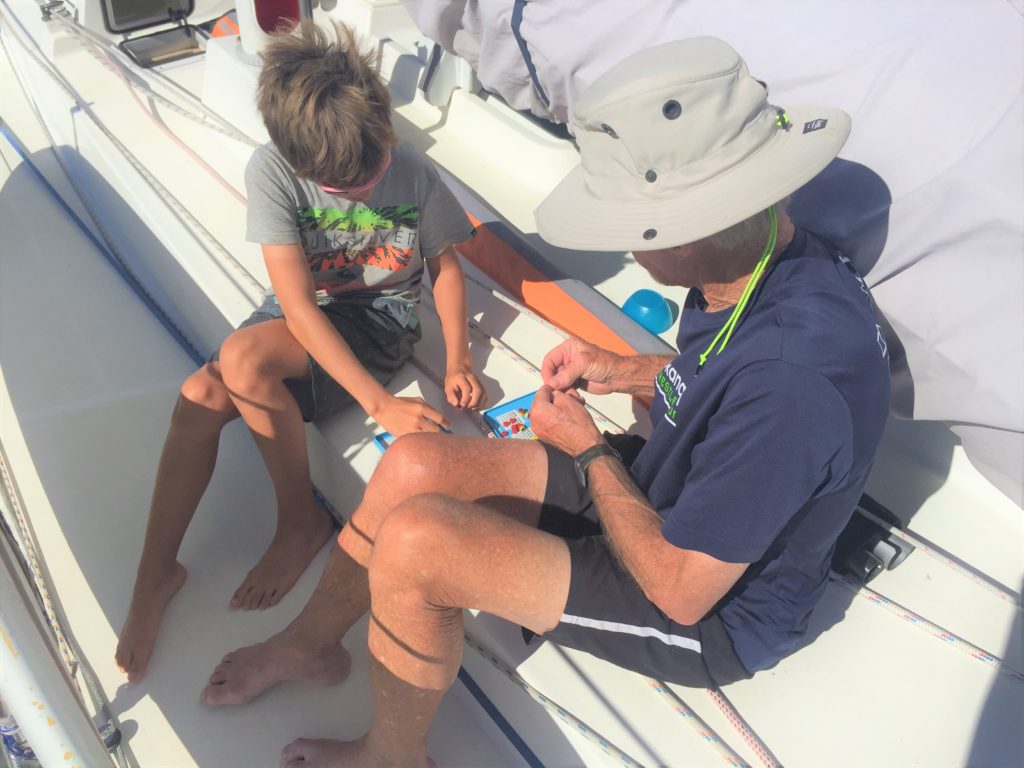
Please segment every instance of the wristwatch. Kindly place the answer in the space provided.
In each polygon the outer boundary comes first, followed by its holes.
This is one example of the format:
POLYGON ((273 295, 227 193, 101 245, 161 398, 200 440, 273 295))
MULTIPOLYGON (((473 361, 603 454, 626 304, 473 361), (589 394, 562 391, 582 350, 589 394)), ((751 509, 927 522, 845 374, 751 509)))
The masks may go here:
POLYGON ((621 457, 619 453, 606 443, 601 442, 585 450, 574 458, 574 462, 578 480, 585 489, 588 485, 588 469, 591 463, 596 459, 602 456, 612 456, 621 461, 621 457))

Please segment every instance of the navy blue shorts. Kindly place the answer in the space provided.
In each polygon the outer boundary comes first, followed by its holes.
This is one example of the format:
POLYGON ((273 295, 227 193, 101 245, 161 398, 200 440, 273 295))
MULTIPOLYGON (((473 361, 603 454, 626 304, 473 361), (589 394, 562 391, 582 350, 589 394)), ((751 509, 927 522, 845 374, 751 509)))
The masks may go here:
MULTIPOLYGON (((571 555, 571 579, 567 603, 559 624, 542 637, 554 643, 581 650, 625 668, 667 682, 693 687, 715 687, 752 677, 736 656, 729 636, 717 615, 710 614, 695 625, 682 625, 667 617, 643 592, 613 554, 597 522, 589 492, 578 482, 572 457, 545 444, 548 460, 548 480, 538 528, 566 539, 571 555)), ((627 466, 642 446, 642 439, 630 436, 606 435, 610 444, 620 452, 627 466)))
MULTIPOLYGON (((406 328, 388 312, 367 302, 347 299, 336 299, 319 306, 332 325, 342 336, 364 368, 382 385, 387 385, 413 352, 414 346, 421 338, 421 330, 418 324, 412 329, 406 328)), ((304 421, 308 422, 323 418, 354 402, 354 398, 324 370, 312 356, 308 355, 309 377, 302 379, 288 379, 284 382, 298 404, 304 421)), ((283 313, 275 297, 269 295, 258 308, 240 325, 239 329, 283 317, 283 313)))

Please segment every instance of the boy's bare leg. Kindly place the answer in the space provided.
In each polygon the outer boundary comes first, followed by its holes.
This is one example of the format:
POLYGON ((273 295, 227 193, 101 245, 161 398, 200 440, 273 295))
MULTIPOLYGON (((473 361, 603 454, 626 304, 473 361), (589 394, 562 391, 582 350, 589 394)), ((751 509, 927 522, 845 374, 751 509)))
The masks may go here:
POLYGON ((369 561, 378 527, 396 506, 424 491, 442 491, 463 499, 478 499, 490 507, 531 527, 536 525, 546 484, 547 458, 540 444, 524 441, 500 441, 422 434, 405 436, 388 449, 368 485, 362 502, 339 537, 340 547, 333 547, 324 573, 309 602, 288 627, 265 642, 229 653, 210 677, 210 684, 203 692, 203 700, 212 705, 245 703, 275 684, 287 680, 313 680, 325 683, 339 682, 348 674, 349 656, 339 645, 347 630, 369 610, 369 591, 365 564, 369 561))
POLYGON ((219 363, 207 363, 185 381, 181 388, 158 466, 145 538, 129 612, 120 635, 115 657, 120 668, 127 673, 129 681, 136 681, 145 674, 165 607, 187 578, 185 568, 176 559, 186 530, 211 477, 216 460, 220 434, 224 425, 239 416, 220 377, 219 363))
POLYGON ((220 356, 224 381, 236 408, 250 430, 269 472, 275 491, 278 518, 276 532, 266 552, 250 571, 231 599, 231 607, 253 610, 274 606, 290 590, 331 534, 333 526, 330 516, 316 504, 312 494, 305 430, 298 404, 284 383, 284 379, 303 379, 309 376, 307 353, 289 332, 283 318, 243 328, 230 335, 222 347, 220 356))
POLYGON ((503 617, 541 634, 557 626, 568 595, 571 559, 563 540, 517 523, 482 506, 435 495, 414 497, 390 514, 379 530, 370 566, 372 613, 369 638, 375 715, 369 732, 356 742, 299 739, 283 749, 282 760, 288 766, 427 766, 426 738, 438 704, 456 676, 462 655, 463 606, 470 606, 503 617))

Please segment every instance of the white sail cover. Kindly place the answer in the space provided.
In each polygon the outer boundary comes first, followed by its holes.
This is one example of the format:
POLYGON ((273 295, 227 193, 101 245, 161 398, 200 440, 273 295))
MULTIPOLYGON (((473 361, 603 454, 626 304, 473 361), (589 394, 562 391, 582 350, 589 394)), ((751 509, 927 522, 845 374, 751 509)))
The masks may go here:
POLYGON ((564 124, 583 88, 611 65, 642 48, 682 37, 713 35, 726 40, 744 57, 752 74, 768 83, 775 104, 816 103, 839 107, 852 114, 855 127, 841 159, 793 200, 795 220, 842 245, 864 275, 893 330, 894 412, 904 418, 944 421, 959 436, 972 462, 1017 504, 1024 506, 1024 25, 1022 0, 902 0, 895 2, 852 0, 529 0, 405 0, 422 32, 472 64, 482 84, 514 107, 564 124))

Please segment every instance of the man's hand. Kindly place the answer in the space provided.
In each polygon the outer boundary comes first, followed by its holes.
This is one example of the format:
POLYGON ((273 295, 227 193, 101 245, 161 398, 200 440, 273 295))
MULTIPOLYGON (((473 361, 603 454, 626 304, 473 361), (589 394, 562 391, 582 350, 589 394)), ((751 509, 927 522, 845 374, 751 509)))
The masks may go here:
POLYGON ((617 362, 621 356, 574 337, 565 341, 546 355, 542 364, 542 377, 545 385, 555 390, 565 391, 575 386, 594 394, 608 394, 614 392, 613 379, 617 362))
POLYGON ((389 396, 380 408, 369 415, 386 430, 396 437, 409 433, 422 431, 427 432, 438 432, 451 426, 441 413, 427 404, 421 397, 401 397, 389 396))
POLYGON ((485 388, 469 366, 454 363, 447 368, 444 384, 444 389, 448 402, 455 407, 476 409, 486 402, 487 394, 485 388))
POLYGON ((572 456, 576 456, 591 447, 603 442, 603 437, 592 419, 579 395, 574 392, 568 393, 555 390, 548 386, 543 386, 536 391, 530 411, 531 429, 540 439, 572 456))

